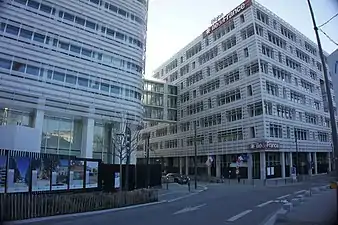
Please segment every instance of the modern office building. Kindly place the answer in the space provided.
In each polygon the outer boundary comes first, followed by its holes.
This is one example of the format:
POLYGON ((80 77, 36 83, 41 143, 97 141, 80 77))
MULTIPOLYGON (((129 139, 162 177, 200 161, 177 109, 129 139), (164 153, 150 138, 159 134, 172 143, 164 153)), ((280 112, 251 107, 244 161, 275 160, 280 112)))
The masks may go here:
POLYGON ((29 0, 1 0, 0 5, 0 147, 21 150, 36 151, 102 159, 107 162, 113 161, 109 146, 112 127, 119 127, 122 121, 129 121, 130 126, 139 125, 143 115, 142 98, 148 1, 144 0, 29 0))
POLYGON ((150 131, 150 156, 161 160, 168 170, 193 174, 195 140, 197 147, 197 159, 198 173, 216 176, 233 176, 237 167, 243 177, 261 179, 291 176, 293 166, 297 167, 297 172, 301 174, 322 173, 331 168, 330 151, 332 153, 329 116, 323 76, 323 69, 316 44, 280 18, 257 2, 247 0, 226 15, 222 16, 193 41, 168 60, 155 71, 154 77, 178 86, 178 122, 175 128, 162 125, 153 126, 150 131))

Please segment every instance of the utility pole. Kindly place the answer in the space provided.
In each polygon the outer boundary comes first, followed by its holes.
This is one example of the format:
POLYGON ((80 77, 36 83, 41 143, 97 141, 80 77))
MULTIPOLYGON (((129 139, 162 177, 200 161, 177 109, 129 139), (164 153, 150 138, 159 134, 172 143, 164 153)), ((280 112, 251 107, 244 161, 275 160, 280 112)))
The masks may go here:
POLYGON ((197 189, 197 136, 196 121, 194 123, 194 177, 195 189, 197 189))
POLYGON ((149 154, 150 142, 149 144, 150 140, 150 131, 147 135, 146 142, 146 146, 145 144, 146 150, 146 174, 147 172, 146 181, 146 188, 149 188, 150 180, 150 173, 149 158, 150 158, 149 154))
MULTIPOLYGON (((338 143, 337 130, 335 118, 333 105, 331 93, 328 76, 327 71, 326 62, 325 62, 322 48, 320 38, 318 32, 318 28, 316 24, 315 18, 312 6, 310 0, 307 0, 312 20, 316 37, 320 56, 323 70, 324 74, 324 80, 327 94, 329 111, 330 116, 331 128, 332 136, 332 140, 334 152, 334 158, 336 174, 336 179, 338 179, 338 143)), ((337 204, 338 202, 338 188, 337 191, 336 198, 337 204)), ((338 218, 338 206, 337 208, 337 220, 338 218)))

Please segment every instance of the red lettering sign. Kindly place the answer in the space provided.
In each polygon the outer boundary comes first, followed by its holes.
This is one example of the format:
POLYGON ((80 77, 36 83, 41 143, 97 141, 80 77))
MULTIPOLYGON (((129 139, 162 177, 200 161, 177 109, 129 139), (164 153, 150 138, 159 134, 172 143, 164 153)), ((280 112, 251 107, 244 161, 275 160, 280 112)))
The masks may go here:
POLYGON ((216 22, 206 30, 203 34, 203 36, 206 36, 210 34, 217 29, 222 25, 228 22, 229 20, 237 15, 246 9, 253 4, 251 0, 247 0, 241 4, 234 9, 229 13, 216 22))

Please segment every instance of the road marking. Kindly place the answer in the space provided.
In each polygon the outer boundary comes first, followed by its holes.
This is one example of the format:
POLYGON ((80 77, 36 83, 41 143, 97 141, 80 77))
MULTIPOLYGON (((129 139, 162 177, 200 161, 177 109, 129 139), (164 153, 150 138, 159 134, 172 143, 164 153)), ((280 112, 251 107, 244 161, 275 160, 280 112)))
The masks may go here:
POLYGON ((286 194, 288 195, 284 195, 277 198, 278 199, 280 200, 281 199, 289 197, 291 194, 286 194))
POLYGON ((205 186, 203 189, 196 192, 194 192, 190 194, 179 197, 169 200, 166 201, 169 203, 173 202, 183 199, 196 195, 200 193, 208 190, 209 189, 205 186))
POLYGON ((190 207, 186 207, 172 214, 175 215, 185 213, 198 210, 202 207, 206 205, 207 204, 203 204, 196 206, 192 207, 188 206, 190 207))
POLYGON ((232 222, 237 220, 249 213, 253 211, 251 210, 248 210, 244 211, 234 216, 227 220, 228 222, 232 222))
POLYGON ((169 203, 180 200, 185 198, 190 197, 199 193, 200 192, 197 192, 193 193, 179 197, 169 200, 168 199, 168 203, 169 203))
POLYGON ((273 200, 269 200, 271 201, 268 201, 264 203, 257 205, 257 207, 262 207, 267 205, 273 202, 273 200))
POLYGON ((295 194, 299 194, 305 192, 307 190, 301 190, 299 191, 293 193, 295 194))
POLYGON ((171 192, 157 195, 159 196, 159 197, 168 195, 180 193, 185 193, 182 191, 183 192, 177 191, 173 192, 171 192))

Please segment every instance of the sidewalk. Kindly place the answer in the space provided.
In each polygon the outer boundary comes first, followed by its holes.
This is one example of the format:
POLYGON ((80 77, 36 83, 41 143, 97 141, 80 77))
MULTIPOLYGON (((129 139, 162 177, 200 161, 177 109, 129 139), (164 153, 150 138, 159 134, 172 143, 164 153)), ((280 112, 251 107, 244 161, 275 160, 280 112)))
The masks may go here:
POLYGON ((291 212, 287 213, 283 218, 278 218, 274 225, 289 225, 304 224, 319 225, 334 225, 336 220, 336 190, 329 190, 316 194, 306 199, 305 202, 300 205, 293 208, 291 212))
POLYGON ((319 183, 327 183, 331 181, 332 179, 333 178, 326 174, 317 174, 319 175, 307 176, 303 177, 302 180, 298 181, 293 181, 292 178, 288 177, 284 178, 275 178, 263 180, 255 179, 251 180, 247 179, 241 179, 239 183, 238 183, 237 179, 221 179, 215 178, 211 179, 211 182, 204 182, 202 183, 213 184, 219 184, 241 186, 245 185, 249 186, 266 187, 279 187, 286 186, 301 185, 307 183, 314 183, 315 185, 319 185, 315 183, 321 182, 319 183))

